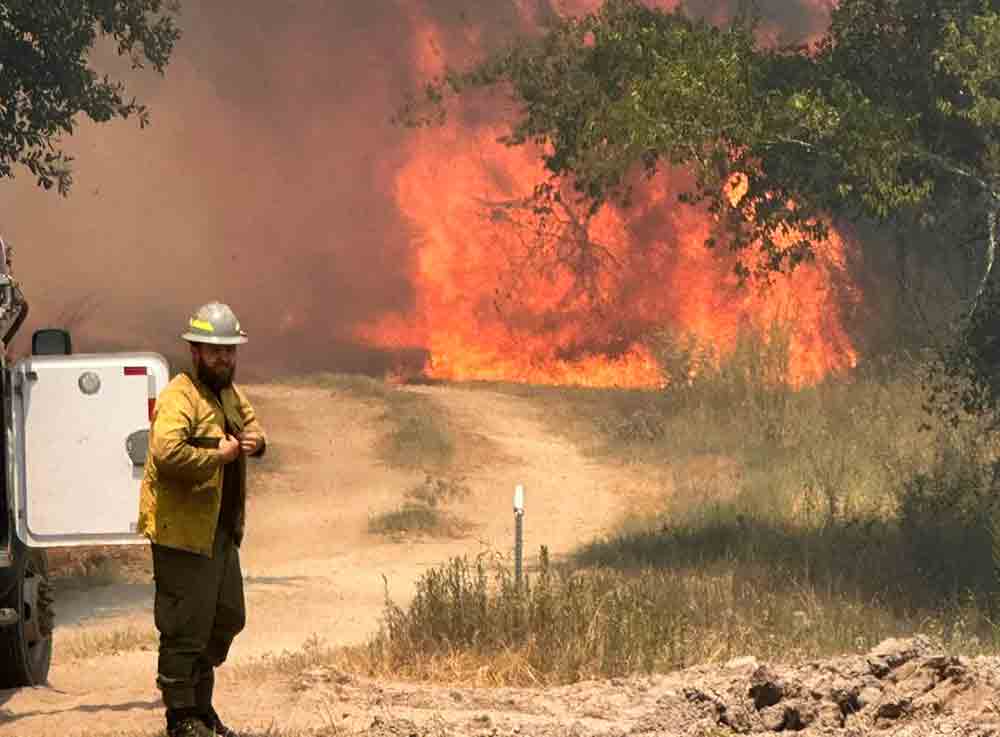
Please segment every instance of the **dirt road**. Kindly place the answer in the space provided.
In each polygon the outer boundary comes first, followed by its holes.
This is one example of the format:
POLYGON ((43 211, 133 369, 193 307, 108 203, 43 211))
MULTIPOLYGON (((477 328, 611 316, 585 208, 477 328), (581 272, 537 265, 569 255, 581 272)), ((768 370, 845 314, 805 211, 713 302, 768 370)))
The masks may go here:
MULTIPOLYGON (((239 665, 270 654, 299 649, 311 636, 330 644, 358 643, 376 628, 384 604, 385 584, 394 600, 405 601, 422 571, 455 555, 510 551, 513 529, 511 498, 516 483, 527 489, 525 549, 534 552, 544 543, 556 556, 610 528, 625 511, 623 499, 644 483, 621 470, 588 461, 571 443, 547 432, 537 409, 527 400, 480 390, 428 386, 400 391, 420 391, 447 409, 458 432, 487 438, 468 459, 460 452, 455 465, 471 492, 454 510, 472 525, 467 538, 438 541, 392 541, 367 533, 368 516, 397 507, 406 491, 424 479, 422 473, 389 468, 374 455, 381 409, 371 402, 312 387, 265 385, 248 389, 272 436, 272 457, 257 470, 248 513, 248 530, 243 552, 249 620, 232 653, 231 667, 220 670, 218 708, 235 724, 262 729, 273 723, 289 727, 324 726, 331 717, 303 692, 280 678, 248 685, 238 679, 239 665)), ((54 658, 49 687, 0 693, 0 734, 21 737, 66 737, 132 731, 151 733, 162 726, 162 711, 154 684, 155 650, 148 641, 142 650, 125 635, 153 632, 149 575, 60 593, 54 658), (89 649, 99 654, 71 660, 65 653, 89 649), (120 651, 111 653, 113 638, 122 633, 120 651)))

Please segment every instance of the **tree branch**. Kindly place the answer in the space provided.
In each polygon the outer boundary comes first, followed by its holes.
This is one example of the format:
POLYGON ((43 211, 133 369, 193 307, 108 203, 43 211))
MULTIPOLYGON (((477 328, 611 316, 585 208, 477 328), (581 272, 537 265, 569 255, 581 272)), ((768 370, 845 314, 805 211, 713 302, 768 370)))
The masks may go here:
POLYGON ((970 312, 970 317, 975 314, 982 296, 987 286, 994 264, 996 251, 998 216, 1000 216, 1000 198, 994 197, 993 205, 987 213, 988 239, 986 258, 986 268, 973 302, 970 312))
POLYGON ((943 170, 954 175, 964 178, 978 185, 984 194, 995 202, 993 210, 995 213, 996 203, 1000 203, 1000 191, 995 190, 991 184, 986 178, 965 169, 939 154, 917 148, 909 155, 922 157, 929 162, 936 165, 943 170))

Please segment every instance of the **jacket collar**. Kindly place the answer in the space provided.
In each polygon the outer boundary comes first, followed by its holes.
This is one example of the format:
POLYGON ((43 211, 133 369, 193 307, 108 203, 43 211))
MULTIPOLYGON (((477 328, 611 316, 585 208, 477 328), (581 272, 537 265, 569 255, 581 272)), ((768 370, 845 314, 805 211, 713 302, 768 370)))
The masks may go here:
POLYGON ((233 391, 232 385, 224 388, 218 394, 197 378, 195 374, 190 371, 184 371, 183 373, 193 385, 202 395, 215 401, 224 407, 226 406, 227 402, 231 402, 233 391))

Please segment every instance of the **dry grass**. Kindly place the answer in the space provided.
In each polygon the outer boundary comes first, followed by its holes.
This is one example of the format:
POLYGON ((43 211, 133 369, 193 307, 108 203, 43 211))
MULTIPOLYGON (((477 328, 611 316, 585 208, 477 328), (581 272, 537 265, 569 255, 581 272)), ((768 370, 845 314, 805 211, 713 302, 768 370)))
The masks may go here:
POLYGON ((922 409, 925 396, 919 366, 876 367, 797 392, 772 379, 783 365, 779 356, 756 355, 745 345, 742 355, 668 391, 625 391, 491 386, 542 402, 552 425, 606 459, 647 464, 672 473, 671 492, 652 513, 633 517, 621 532, 581 549, 566 568, 540 573, 529 590, 515 592, 508 567, 457 560, 425 574, 412 605, 388 608, 384 629, 368 648, 371 674, 484 683, 555 683, 648 670, 665 670, 747 654, 789 661, 864 650, 885 637, 923 632, 935 635, 958 653, 1000 653, 1000 598, 995 566, 997 529, 992 478, 997 451, 985 418, 965 417, 957 427, 930 417, 922 409))
POLYGON ((126 652, 157 649, 159 639, 157 632, 152 628, 144 628, 130 626, 121 630, 92 632, 84 631, 62 638, 59 644, 59 655, 60 659, 81 660, 118 654, 126 652))
POLYGON ((139 581, 148 581, 152 570, 151 553, 148 545, 122 546, 102 546, 56 549, 48 551, 50 577, 59 589, 85 589, 122 583, 133 583, 139 581))
POLYGON ((389 536, 394 539, 401 541, 412 535, 420 535, 439 538, 459 538, 465 536, 469 529, 468 523, 456 516, 444 510, 432 508, 410 502, 406 502, 396 509, 378 514, 370 518, 368 526, 369 533, 389 536))
POLYGON ((454 431, 446 413, 428 397, 403 391, 399 391, 392 396, 383 419, 391 427, 378 441, 378 452, 383 461, 391 465, 409 469, 446 468, 452 463, 455 454, 454 431))
POLYGON ((673 474, 670 492, 652 512, 634 517, 621 532, 584 547, 563 567, 542 566, 522 589, 513 584, 510 562, 458 559, 428 571, 418 583, 415 599, 404 607, 388 602, 382 628, 362 651, 318 650, 290 655, 273 667, 293 671, 304 664, 327 665, 372 675, 488 685, 565 683, 585 678, 674 669, 749 654, 775 661, 797 661, 840 653, 865 651, 886 637, 923 632, 937 637, 955 653, 1000 653, 1000 599, 995 564, 1000 555, 992 466, 999 456, 985 418, 966 417, 956 426, 928 417, 922 409, 925 394, 919 365, 878 366, 796 392, 773 378, 783 365, 781 357, 743 347, 734 358, 665 391, 622 391, 491 386, 542 402, 552 425, 608 461, 639 462, 673 474))
POLYGON ((368 532, 375 534, 386 535, 400 540, 414 534, 427 536, 456 538, 464 536, 470 528, 469 523, 445 508, 449 503, 466 498, 471 491, 461 479, 441 478, 428 474, 424 481, 406 492, 404 501, 398 508, 374 515, 369 519, 368 532))
POLYGON ((428 397, 382 381, 359 375, 337 374, 319 374, 296 379, 292 382, 327 388, 359 399, 378 403, 384 410, 381 419, 383 431, 378 441, 378 455, 388 465, 411 469, 446 469, 453 461, 457 450, 454 428, 444 409, 428 397))
POLYGON ((226 667, 225 677, 241 681, 260 682, 276 675, 280 677, 294 682, 307 672, 316 668, 331 669, 334 673, 334 681, 338 678, 337 674, 343 674, 360 672, 368 667, 363 648, 353 647, 331 647, 317 635, 313 635, 304 642, 300 649, 292 651, 286 650, 279 653, 269 653, 262 656, 234 663, 226 667))
POLYGON ((881 601, 845 587, 825 588, 789 569, 765 563, 733 565, 725 561, 688 568, 638 569, 580 568, 540 571, 520 593, 515 586, 505 565, 490 570, 479 563, 456 559, 423 577, 414 601, 406 608, 390 606, 381 632, 369 644, 363 669, 368 675, 487 686, 556 684, 642 672, 667 671, 698 664, 722 662, 749 653, 773 662, 794 662, 848 652, 865 652, 886 637, 923 632, 939 638, 954 651, 972 655, 998 652, 1000 642, 981 609, 972 601, 946 603, 934 609, 897 612, 881 601))

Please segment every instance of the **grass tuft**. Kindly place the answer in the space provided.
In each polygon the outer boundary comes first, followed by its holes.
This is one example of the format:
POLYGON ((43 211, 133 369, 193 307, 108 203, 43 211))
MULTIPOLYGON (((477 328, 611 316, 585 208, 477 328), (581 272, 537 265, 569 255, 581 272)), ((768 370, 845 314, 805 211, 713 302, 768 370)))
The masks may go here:
POLYGON ((399 508, 373 516, 369 521, 368 529, 370 533, 401 537, 407 534, 422 534, 434 537, 461 537, 467 528, 460 519, 442 510, 412 503, 405 503, 399 508))
POLYGON ((397 509, 381 513, 370 518, 368 528, 369 533, 401 537, 407 534, 422 534, 434 537, 462 537, 470 525, 443 507, 450 502, 468 497, 470 490, 461 480, 440 478, 428 474, 423 482, 406 492, 406 501, 397 509))
POLYGON ((59 644, 59 657, 80 660, 119 654, 133 651, 154 650, 158 646, 159 638, 157 632, 151 628, 143 628, 130 626, 120 630, 92 632, 84 631, 63 638, 59 644))

